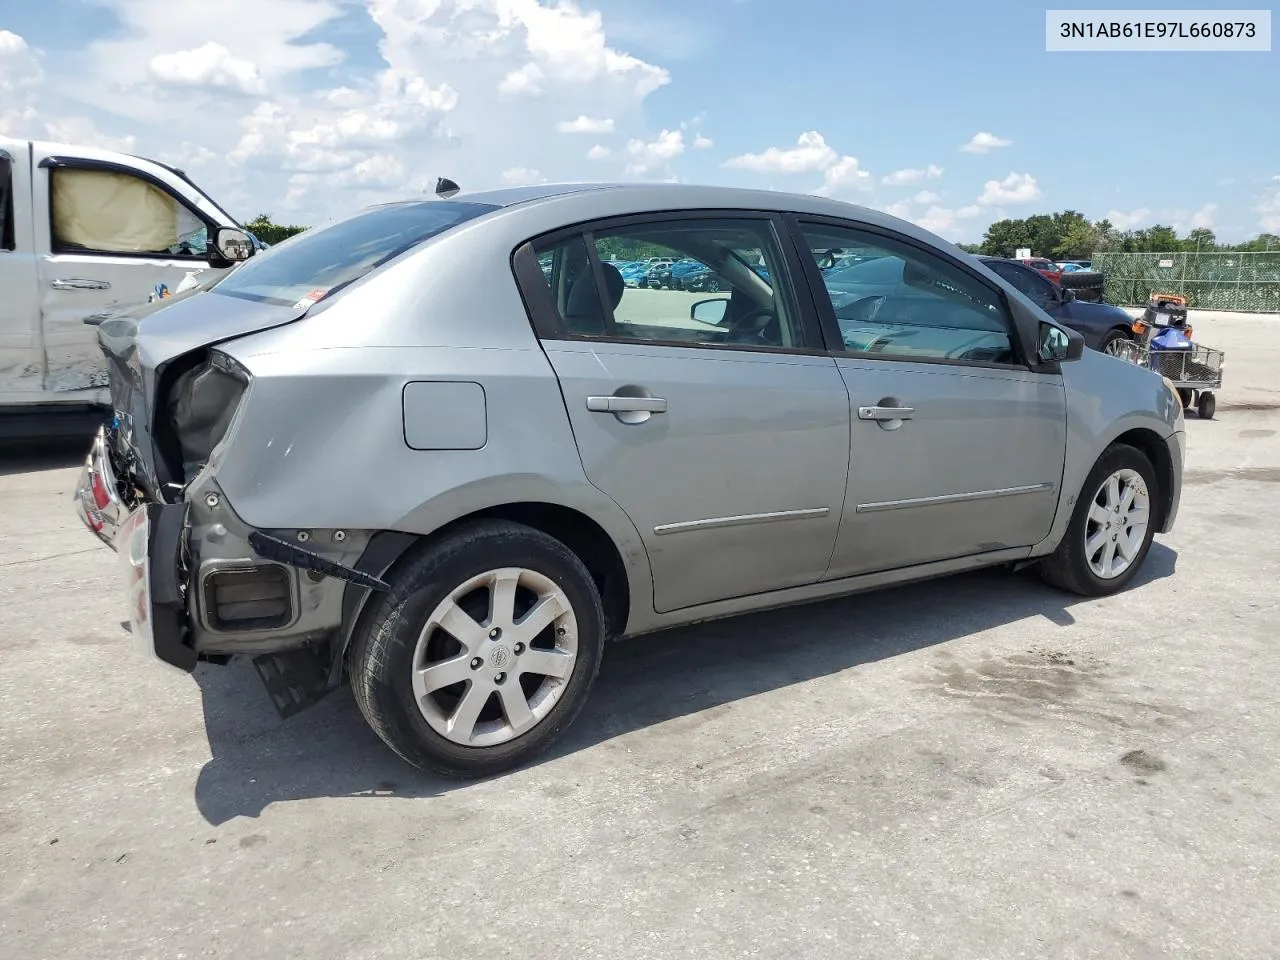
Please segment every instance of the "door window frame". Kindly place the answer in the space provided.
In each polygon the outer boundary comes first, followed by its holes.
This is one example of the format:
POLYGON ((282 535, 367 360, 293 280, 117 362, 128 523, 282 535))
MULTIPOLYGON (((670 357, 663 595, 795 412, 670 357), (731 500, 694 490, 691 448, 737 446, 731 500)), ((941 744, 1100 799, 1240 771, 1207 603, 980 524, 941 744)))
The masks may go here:
POLYGON ((644 345, 768 354, 827 356, 829 352, 826 335, 812 306, 813 299, 783 215, 776 211, 733 208, 715 209, 698 208, 628 214, 592 220, 544 232, 521 243, 511 254, 512 269, 535 334, 542 340, 612 343, 622 345, 644 345), (595 241, 596 233, 642 225, 701 220, 746 221, 766 228, 780 262, 769 267, 772 281, 774 265, 780 270, 784 305, 806 346, 721 343, 628 337, 609 334, 583 334, 570 332, 562 320, 554 294, 538 262, 534 248, 563 243, 579 238, 584 244, 608 330, 616 323, 595 241))
POLYGON ((786 213, 783 218, 810 292, 829 352, 836 355, 865 360, 905 362, 1026 372, 1043 372, 1029 358, 1035 358, 1035 340, 1018 320, 1004 290, 946 251, 932 247, 902 233, 873 224, 829 215, 786 213), (846 347, 824 279, 810 251, 804 235, 805 225, 846 230, 874 239, 881 238, 940 260, 989 292, 1000 306, 1004 323, 1017 360, 1013 363, 854 351, 846 347))
POLYGON ((219 225, 204 213, 194 208, 168 184, 146 171, 121 163, 83 158, 49 156, 40 161, 39 167, 46 170, 48 229, 50 252, 55 255, 67 255, 148 260, 167 259, 196 263, 209 263, 214 255, 210 251, 219 225), (207 241, 206 252, 202 254, 190 254, 144 251, 112 251, 62 247, 58 243, 53 223, 54 205, 53 190, 55 173, 61 169, 67 169, 116 173, 135 177, 163 191, 205 225, 207 241))
POLYGON ((1041 306, 1041 301, 1046 304, 1055 302, 1053 283, 1039 271, 1017 261, 995 259, 991 261, 982 261, 985 267, 1017 289, 1033 303, 1041 306), (1038 283, 1046 293, 1043 297, 1033 296, 1019 287, 1013 276, 1030 277, 1033 283, 1038 283), (1004 275, 999 268, 1008 269, 1011 275, 1004 275))

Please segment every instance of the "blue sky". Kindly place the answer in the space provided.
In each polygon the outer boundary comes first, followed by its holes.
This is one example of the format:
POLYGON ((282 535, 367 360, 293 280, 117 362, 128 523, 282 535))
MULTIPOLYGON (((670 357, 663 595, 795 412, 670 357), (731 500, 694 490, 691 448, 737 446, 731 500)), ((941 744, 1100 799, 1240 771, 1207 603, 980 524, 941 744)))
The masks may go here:
POLYGON ((3 4, 0 31, 0 133, 103 144, 178 162, 233 212, 315 223, 379 200, 420 193, 443 174, 470 188, 543 179, 674 179, 825 193, 908 217, 954 240, 977 240, 992 219, 1070 208, 1127 225, 1211 226, 1225 240, 1280 229, 1280 53, 1179 53, 1049 54, 1044 49, 1044 6, 1019 0, 869 3, 822 0, 590 0, 564 5, 536 0, 45 0, 40 4, 3 4))

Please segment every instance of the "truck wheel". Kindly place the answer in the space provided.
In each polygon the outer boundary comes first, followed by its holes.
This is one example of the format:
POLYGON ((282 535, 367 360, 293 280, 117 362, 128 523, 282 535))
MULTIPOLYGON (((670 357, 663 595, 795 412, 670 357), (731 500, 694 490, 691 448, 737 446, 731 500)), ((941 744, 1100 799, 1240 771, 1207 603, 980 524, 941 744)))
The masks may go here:
POLYGON ((1201 392, 1198 400, 1197 411, 1199 419, 1206 420, 1213 419, 1216 408, 1216 399, 1213 393, 1207 392, 1201 392))
POLYGON ((409 764, 445 776, 470 777, 494 774, 526 762, 556 741, 580 713, 598 672, 604 640, 604 616, 598 590, 581 560, 559 541, 535 529, 508 522, 488 521, 465 526, 439 541, 400 572, 368 621, 353 639, 349 665, 353 693, 359 709, 378 736, 409 764))
POLYGON ((1045 580, 1062 589, 1085 596, 1105 596, 1122 590, 1135 575, 1147 556, 1155 530, 1156 484, 1154 471, 1148 458, 1136 448, 1123 444, 1114 444, 1103 453, 1086 479, 1067 530, 1056 551, 1041 562, 1040 573, 1045 580))

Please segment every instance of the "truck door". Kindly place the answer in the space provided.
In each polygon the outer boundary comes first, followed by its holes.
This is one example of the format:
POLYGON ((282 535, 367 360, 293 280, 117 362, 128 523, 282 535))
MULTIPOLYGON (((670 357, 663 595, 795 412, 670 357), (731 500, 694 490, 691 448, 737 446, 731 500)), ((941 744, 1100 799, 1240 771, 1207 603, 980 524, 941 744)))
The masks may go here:
POLYGON ((38 397, 43 385, 43 355, 30 203, 29 148, 27 142, 0 140, 0 406, 28 402, 38 397))
POLYGON ((75 398, 105 400, 106 367, 96 339, 96 323, 112 313, 144 304, 158 283, 173 291, 189 271, 209 270, 206 247, 216 227, 189 202, 180 187, 151 164, 131 166, 120 161, 43 153, 36 144, 34 178, 35 237, 38 253, 38 278, 45 358, 44 389, 49 400, 90 389, 95 395, 75 398))

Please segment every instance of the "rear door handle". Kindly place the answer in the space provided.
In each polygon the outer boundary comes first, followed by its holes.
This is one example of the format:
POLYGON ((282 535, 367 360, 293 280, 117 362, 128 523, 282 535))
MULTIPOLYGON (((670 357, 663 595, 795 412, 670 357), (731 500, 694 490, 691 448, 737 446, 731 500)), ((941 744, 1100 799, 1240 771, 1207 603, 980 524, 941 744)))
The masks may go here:
POLYGON ((83 278, 59 278, 51 281, 50 285, 53 289, 62 290, 107 290, 111 288, 111 284, 106 281, 83 278))
POLYGON ((667 409, 667 400, 662 398, 621 396, 587 396, 586 401, 586 406, 589 411, 614 413, 629 412, 665 413, 667 409))
POLYGON ((914 407, 859 406, 858 411, 858 418, 862 420, 887 421, 912 419, 914 414, 914 407))

